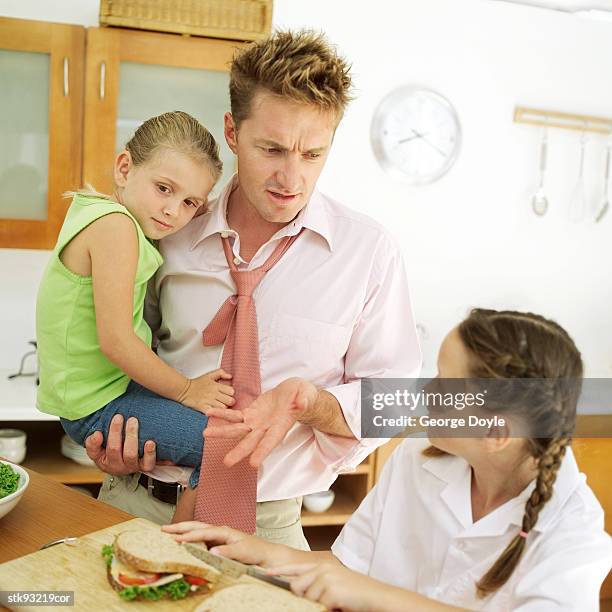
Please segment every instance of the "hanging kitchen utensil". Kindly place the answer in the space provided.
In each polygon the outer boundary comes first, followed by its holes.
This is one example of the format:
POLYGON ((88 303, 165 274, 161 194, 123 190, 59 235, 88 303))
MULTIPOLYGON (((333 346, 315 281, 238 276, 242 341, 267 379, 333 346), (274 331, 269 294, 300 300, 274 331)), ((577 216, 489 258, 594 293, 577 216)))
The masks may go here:
POLYGON ((547 160, 547 128, 544 128, 542 135, 542 139, 540 147, 539 176, 539 186, 531 201, 532 208, 535 214, 542 217, 547 211, 548 207, 548 200, 543 189, 547 160))
POLYGON ((583 221, 586 215, 587 209, 587 200, 584 182, 584 164, 586 141, 586 133, 582 131, 580 150, 580 157, 578 178, 569 203, 569 220, 574 223, 579 223, 583 221))
POLYGON ((603 201, 601 206, 595 217, 595 222, 600 222, 607 213, 609 208, 609 204, 608 195, 609 185, 610 163, 612 143, 608 142, 606 150, 606 157, 604 174, 604 178, 603 201))

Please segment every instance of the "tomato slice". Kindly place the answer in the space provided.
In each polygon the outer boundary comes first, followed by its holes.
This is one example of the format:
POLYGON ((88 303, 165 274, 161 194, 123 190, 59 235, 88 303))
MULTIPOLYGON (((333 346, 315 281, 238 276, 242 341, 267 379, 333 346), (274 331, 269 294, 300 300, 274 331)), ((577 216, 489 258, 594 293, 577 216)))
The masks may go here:
POLYGON ((184 579, 188 584, 197 586, 201 586, 208 583, 206 579, 194 576, 186 575, 185 574, 184 579))
POLYGON ((118 576, 120 582, 127 585, 146 585, 155 582, 161 578, 161 573, 152 573, 148 575, 144 576, 132 576, 127 574, 119 573, 118 576))

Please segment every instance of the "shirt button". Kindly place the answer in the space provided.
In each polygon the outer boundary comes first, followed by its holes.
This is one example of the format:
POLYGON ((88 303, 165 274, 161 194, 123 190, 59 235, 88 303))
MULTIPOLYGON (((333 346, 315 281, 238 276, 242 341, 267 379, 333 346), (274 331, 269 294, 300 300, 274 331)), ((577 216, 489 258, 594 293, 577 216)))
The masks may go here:
POLYGON ((228 238, 229 236, 229 232, 225 231, 221 232, 221 237, 224 238, 228 238))
POLYGON ((235 257, 233 261, 236 265, 238 265, 242 263, 240 258, 239 257, 235 257))
POLYGON ((461 540, 457 542, 456 547, 460 550, 464 551, 466 547, 466 543, 462 540, 461 540))

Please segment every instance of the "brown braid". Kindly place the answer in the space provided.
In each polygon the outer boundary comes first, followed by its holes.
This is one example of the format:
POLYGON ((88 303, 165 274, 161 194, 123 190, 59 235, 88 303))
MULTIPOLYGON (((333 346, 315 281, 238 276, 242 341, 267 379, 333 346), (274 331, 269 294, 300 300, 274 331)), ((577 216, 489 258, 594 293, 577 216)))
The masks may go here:
MULTIPOLYGON (((537 401, 524 402, 522 398, 517 398, 504 408, 519 414, 529 423, 538 423, 551 432, 550 438, 528 438, 527 453, 537 459, 538 471, 533 491, 525 505, 521 531, 526 535, 535 527, 541 510, 552 496, 556 477, 574 428, 576 407, 579 395, 583 370, 581 356, 570 336, 560 325, 539 315, 528 313, 474 309, 458 328, 459 334, 470 355, 469 369, 472 376, 480 378, 532 378, 543 379, 542 384, 537 386, 537 401)), ((518 533, 476 585, 478 597, 484 598, 494 592, 507 582, 522 557, 527 539, 518 533)), ((436 452, 430 446, 424 453, 428 457, 439 456, 445 452, 436 452)))
MULTIPOLYGON (((538 464, 539 470, 534 490, 526 503, 521 529, 523 533, 528 534, 535 525, 541 510, 552 496, 556 477, 567 447, 570 442, 570 438, 562 438, 553 442, 540 458, 538 464)), ((476 586, 478 597, 483 598, 494 592, 507 582, 522 557, 526 543, 526 538, 520 535, 516 535, 492 566, 478 582, 476 586)))

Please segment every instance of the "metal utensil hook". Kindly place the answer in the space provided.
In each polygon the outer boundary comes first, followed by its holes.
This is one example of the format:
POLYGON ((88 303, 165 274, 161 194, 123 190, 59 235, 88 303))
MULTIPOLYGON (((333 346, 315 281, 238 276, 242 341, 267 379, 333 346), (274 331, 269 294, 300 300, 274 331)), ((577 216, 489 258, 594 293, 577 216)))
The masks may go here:
POLYGON ((587 140, 587 133, 586 131, 588 124, 587 122, 584 122, 584 129, 581 134, 580 145, 580 159, 579 176, 583 177, 585 152, 587 140))
POLYGON ((541 144, 540 151, 540 166, 541 180, 543 184, 543 174, 546 168, 547 160, 548 134, 548 116, 545 117, 546 124, 543 128, 541 144))
POLYGON ((602 203, 599 209, 596 213, 595 222, 598 223, 606 216, 610 207, 608 196, 609 186, 610 168, 612 145, 612 128, 608 135, 606 145, 603 188, 602 203))
POLYGON ((539 160, 538 185, 537 190, 531 199, 531 206, 533 211, 536 216, 541 217, 546 214, 549 204, 544 190, 544 186, 547 162, 548 132, 548 126, 544 125, 541 136, 539 156, 539 160))

